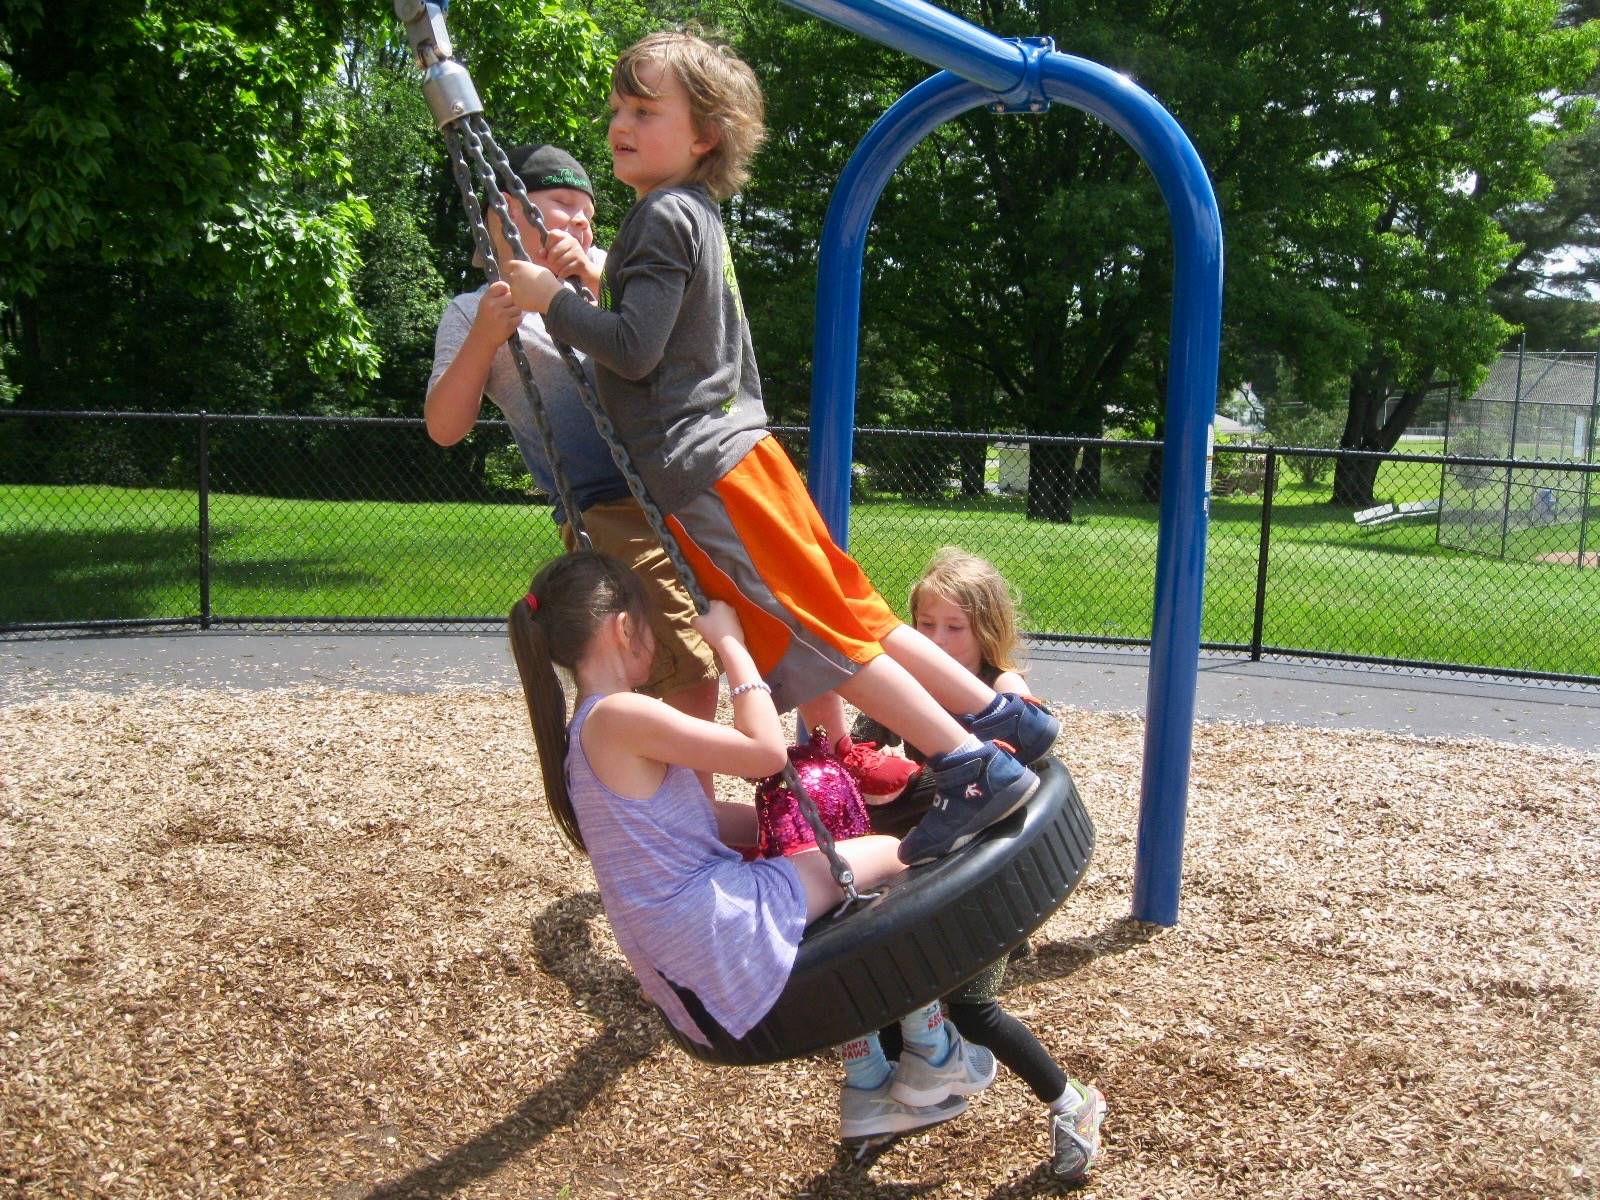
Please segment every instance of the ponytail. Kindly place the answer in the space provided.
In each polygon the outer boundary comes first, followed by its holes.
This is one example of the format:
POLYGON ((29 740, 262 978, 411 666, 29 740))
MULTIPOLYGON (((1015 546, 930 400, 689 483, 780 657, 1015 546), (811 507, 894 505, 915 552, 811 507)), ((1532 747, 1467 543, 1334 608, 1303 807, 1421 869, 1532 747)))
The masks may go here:
POLYGON ((543 777, 546 802, 562 838, 575 850, 587 854, 576 819, 567 785, 565 767, 569 743, 565 695, 556 674, 545 632, 525 601, 519 600, 509 614, 508 628, 513 654, 522 684, 543 777))
POLYGON ((640 629, 646 626, 648 602, 638 577, 621 561, 597 551, 577 551, 548 562, 535 576, 528 597, 517 602, 508 616, 508 631, 538 750, 547 804, 561 834, 574 849, 587 854, 567 784, 566 763, 570 744, 566 698, 555 670, 557 665, 574 672, 602 620, 613 613, 630 613, 640 629))

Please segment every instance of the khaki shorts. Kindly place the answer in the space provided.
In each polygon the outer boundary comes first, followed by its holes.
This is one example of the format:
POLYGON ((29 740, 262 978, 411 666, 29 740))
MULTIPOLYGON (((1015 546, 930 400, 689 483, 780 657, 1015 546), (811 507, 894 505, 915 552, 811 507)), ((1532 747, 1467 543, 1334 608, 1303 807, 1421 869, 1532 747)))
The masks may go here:
MULTIPOLYGON (((649 681, 638 690, 661 699, 716 678, 722 673, 712 650, 689 624, 695 615, 695 607, 635 499, 627 498, 596 504, 583 512, 583 522, 593 547, 626 563, 641 577, 650 605, 650 623, 656 642, 656 654, 649 681)), ((561 524, 561 535, 568 550, 576 549, 576 538, 568 524, 561 524)))

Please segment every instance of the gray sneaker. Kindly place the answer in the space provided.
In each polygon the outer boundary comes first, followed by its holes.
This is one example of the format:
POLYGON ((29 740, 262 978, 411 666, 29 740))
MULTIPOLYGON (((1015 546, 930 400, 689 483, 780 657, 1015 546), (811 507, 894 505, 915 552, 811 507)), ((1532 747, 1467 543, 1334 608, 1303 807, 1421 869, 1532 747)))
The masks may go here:
POLYGON ((878 1087, 870 1090, 845 1085, 841 1094, 841 1139, 847 1143, 864 1141, 908 1132, 940 1123, 966 1112, 967 1102, 962 1096, 949 1095, 938 1103, 927 1106, 909 1106, 894 1098, 891 1093, 893 1075, 878 1087))
POLYGON ((966 1043, 953 1026, 947 1025, 951 1040, 951 1045, 942 1063, 937 1066, 909 1046, 904 1047, 892 1081, 891 1091, 894 1098, 908 1105, 920 1106, 933 1105, 951 1096, 968 1096, 981 1091, 996 1079, 997 1067, 993 1054, 985 1048, 966 1043))
POLYGON ((1102 1152, 1101 1126, 1109 1110, 1101 1093, 1094 1087, 1069 1080, 1068 1087, 1078 1093, 1080 1100, 1073 1111, 1050 1115, 1051 1158, 1050 1171, 1056 1178, 1070 1182, 1082 1181, 1098 1161, 1102 1152))

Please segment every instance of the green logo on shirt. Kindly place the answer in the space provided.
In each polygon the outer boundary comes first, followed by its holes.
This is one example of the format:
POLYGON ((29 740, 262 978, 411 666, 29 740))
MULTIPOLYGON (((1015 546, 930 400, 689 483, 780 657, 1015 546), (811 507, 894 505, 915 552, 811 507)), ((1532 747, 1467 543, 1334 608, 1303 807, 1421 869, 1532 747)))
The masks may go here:
POLYGON ((722 230, 722 247, 724 256, 723 267, 723 275, 725 283, 733 297, 740 320, 744 320, 744 314, 742 304, 742 298, 734 267, 730 245, 727 239, 725 230, 722 230))

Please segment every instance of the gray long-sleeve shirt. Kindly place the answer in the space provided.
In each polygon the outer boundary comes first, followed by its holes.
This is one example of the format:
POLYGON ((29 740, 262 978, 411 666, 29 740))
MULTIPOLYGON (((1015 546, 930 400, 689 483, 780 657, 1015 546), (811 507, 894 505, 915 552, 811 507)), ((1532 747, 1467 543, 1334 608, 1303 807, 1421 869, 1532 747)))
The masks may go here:
POLYGON ((594 362, 600 400, 657 505, 668 514, 707 491, 765 436, 767 420, 753 348, 718 207, 700 186, 687 186, 651 191, 629 210, 609 251, 605 274, 610 308, 596 308, 570 292, 557 293, 544 320, 549 333, 589 355, 594 362))

